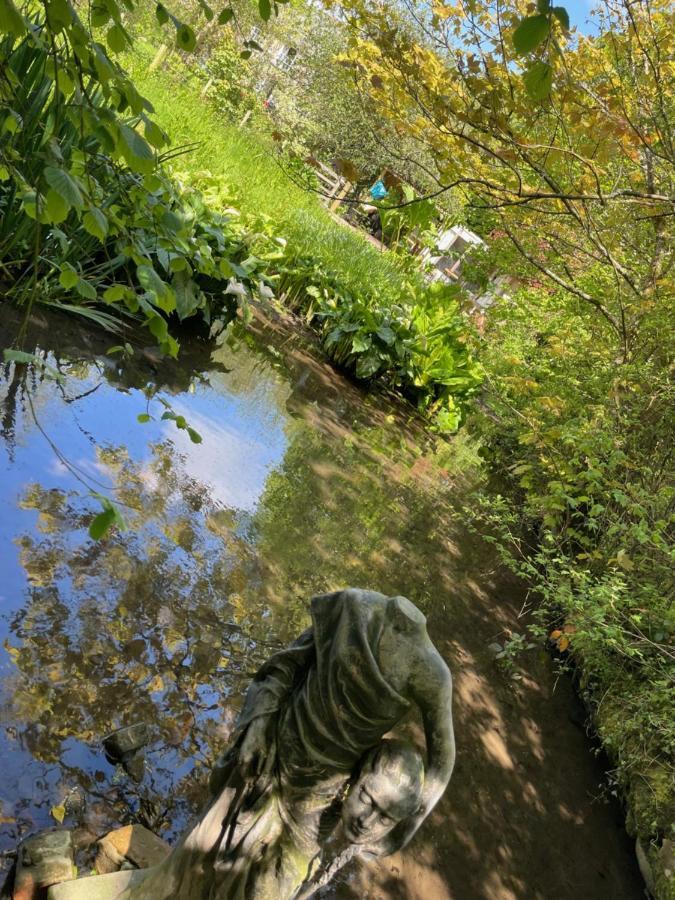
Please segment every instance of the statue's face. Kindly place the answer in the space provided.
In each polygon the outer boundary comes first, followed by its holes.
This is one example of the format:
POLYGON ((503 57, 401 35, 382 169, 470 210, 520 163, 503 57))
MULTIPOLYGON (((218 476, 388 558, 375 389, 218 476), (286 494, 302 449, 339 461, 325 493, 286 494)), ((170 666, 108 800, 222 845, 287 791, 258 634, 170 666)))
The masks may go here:
POLYGON ((343 805, 342 812, 342 821, 345 834, 350 842, 360 844, 377 844, 395 825, 409 814, 409 807, 401 784, 401 780, 391 773, 386 775, 369 769, 361 773, 358 780, 352 787, 343 805))

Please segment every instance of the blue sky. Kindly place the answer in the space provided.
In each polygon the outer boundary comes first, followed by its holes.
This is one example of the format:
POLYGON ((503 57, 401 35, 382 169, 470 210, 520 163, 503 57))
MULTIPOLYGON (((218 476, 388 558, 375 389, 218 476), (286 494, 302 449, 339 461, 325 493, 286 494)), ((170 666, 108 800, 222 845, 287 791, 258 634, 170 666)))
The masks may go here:
POLYGON ((590 17, 591 10, 594 4, 588 0, 557 0, 558 3, 566 8, 570 18, 570 23, 578 28, 581 33, 588 34, 597 33, 597 25, 586 22, 590 17))

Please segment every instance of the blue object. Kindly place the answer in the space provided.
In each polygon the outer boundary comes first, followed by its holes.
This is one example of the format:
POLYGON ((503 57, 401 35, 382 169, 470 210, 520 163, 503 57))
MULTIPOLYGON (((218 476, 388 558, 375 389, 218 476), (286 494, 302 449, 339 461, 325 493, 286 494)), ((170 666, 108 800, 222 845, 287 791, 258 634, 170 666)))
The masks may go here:
POLYGON ((382 180, 378 180, 370 189, 369 192, 373 200, 382 200, 389 194, 382 180))

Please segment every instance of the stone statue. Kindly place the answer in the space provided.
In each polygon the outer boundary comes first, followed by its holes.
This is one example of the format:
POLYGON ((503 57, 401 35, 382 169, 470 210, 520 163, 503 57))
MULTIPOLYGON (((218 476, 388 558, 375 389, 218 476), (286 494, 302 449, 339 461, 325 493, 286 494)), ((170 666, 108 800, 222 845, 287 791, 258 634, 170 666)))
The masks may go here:
POLYGON ((186 833, 165 862, 122 896, 130 900, 290 900, 320 886, 354 853, 388 854, 404 846, 442 795, 451 776, 455 753, 451 711, 451 679, 449 670, 427 634, 425 617, 408 599, 355 589, 315 597, 311 602, 312 626, 292 644, 269 659, 254 676, 229 747, 213 770, 210 783, 212 798, 198 822, 186 833), (427 763, 424 773, 418 753, 409 745, 382 740, 412 706, 420 711, 425 732, 427 763))

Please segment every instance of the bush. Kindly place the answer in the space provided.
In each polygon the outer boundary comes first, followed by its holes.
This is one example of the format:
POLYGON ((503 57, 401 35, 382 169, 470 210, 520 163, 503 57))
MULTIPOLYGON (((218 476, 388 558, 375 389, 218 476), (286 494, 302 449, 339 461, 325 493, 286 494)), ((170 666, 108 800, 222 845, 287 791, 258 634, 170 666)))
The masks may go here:
MULTIPOLYGON (((673 679, 675 612, 672 601, 672 513, 674 492, 668 466, 672 449, 672 395, 665 355, 659 344, 637 345, 632 358, 617 364, 616 347, 599 321, 554 293, 523 291, 489 311, 484 364, 489 374, 485 412, 473 418, 472 429, 482 438, 482 453, 500 486, 500 496, 484 495, 479 519, 489 526, 505 560, 533 586, 540 601, 534 629, 579 674, 579 683, 601 740, 616 765, 616 775, 629 804, 628 826, 646 842, 673 837, 675 757, 675 686, 673 679)), ((666 310, 655 310, 643 327, 646 335, 667 319, 666 310)))

